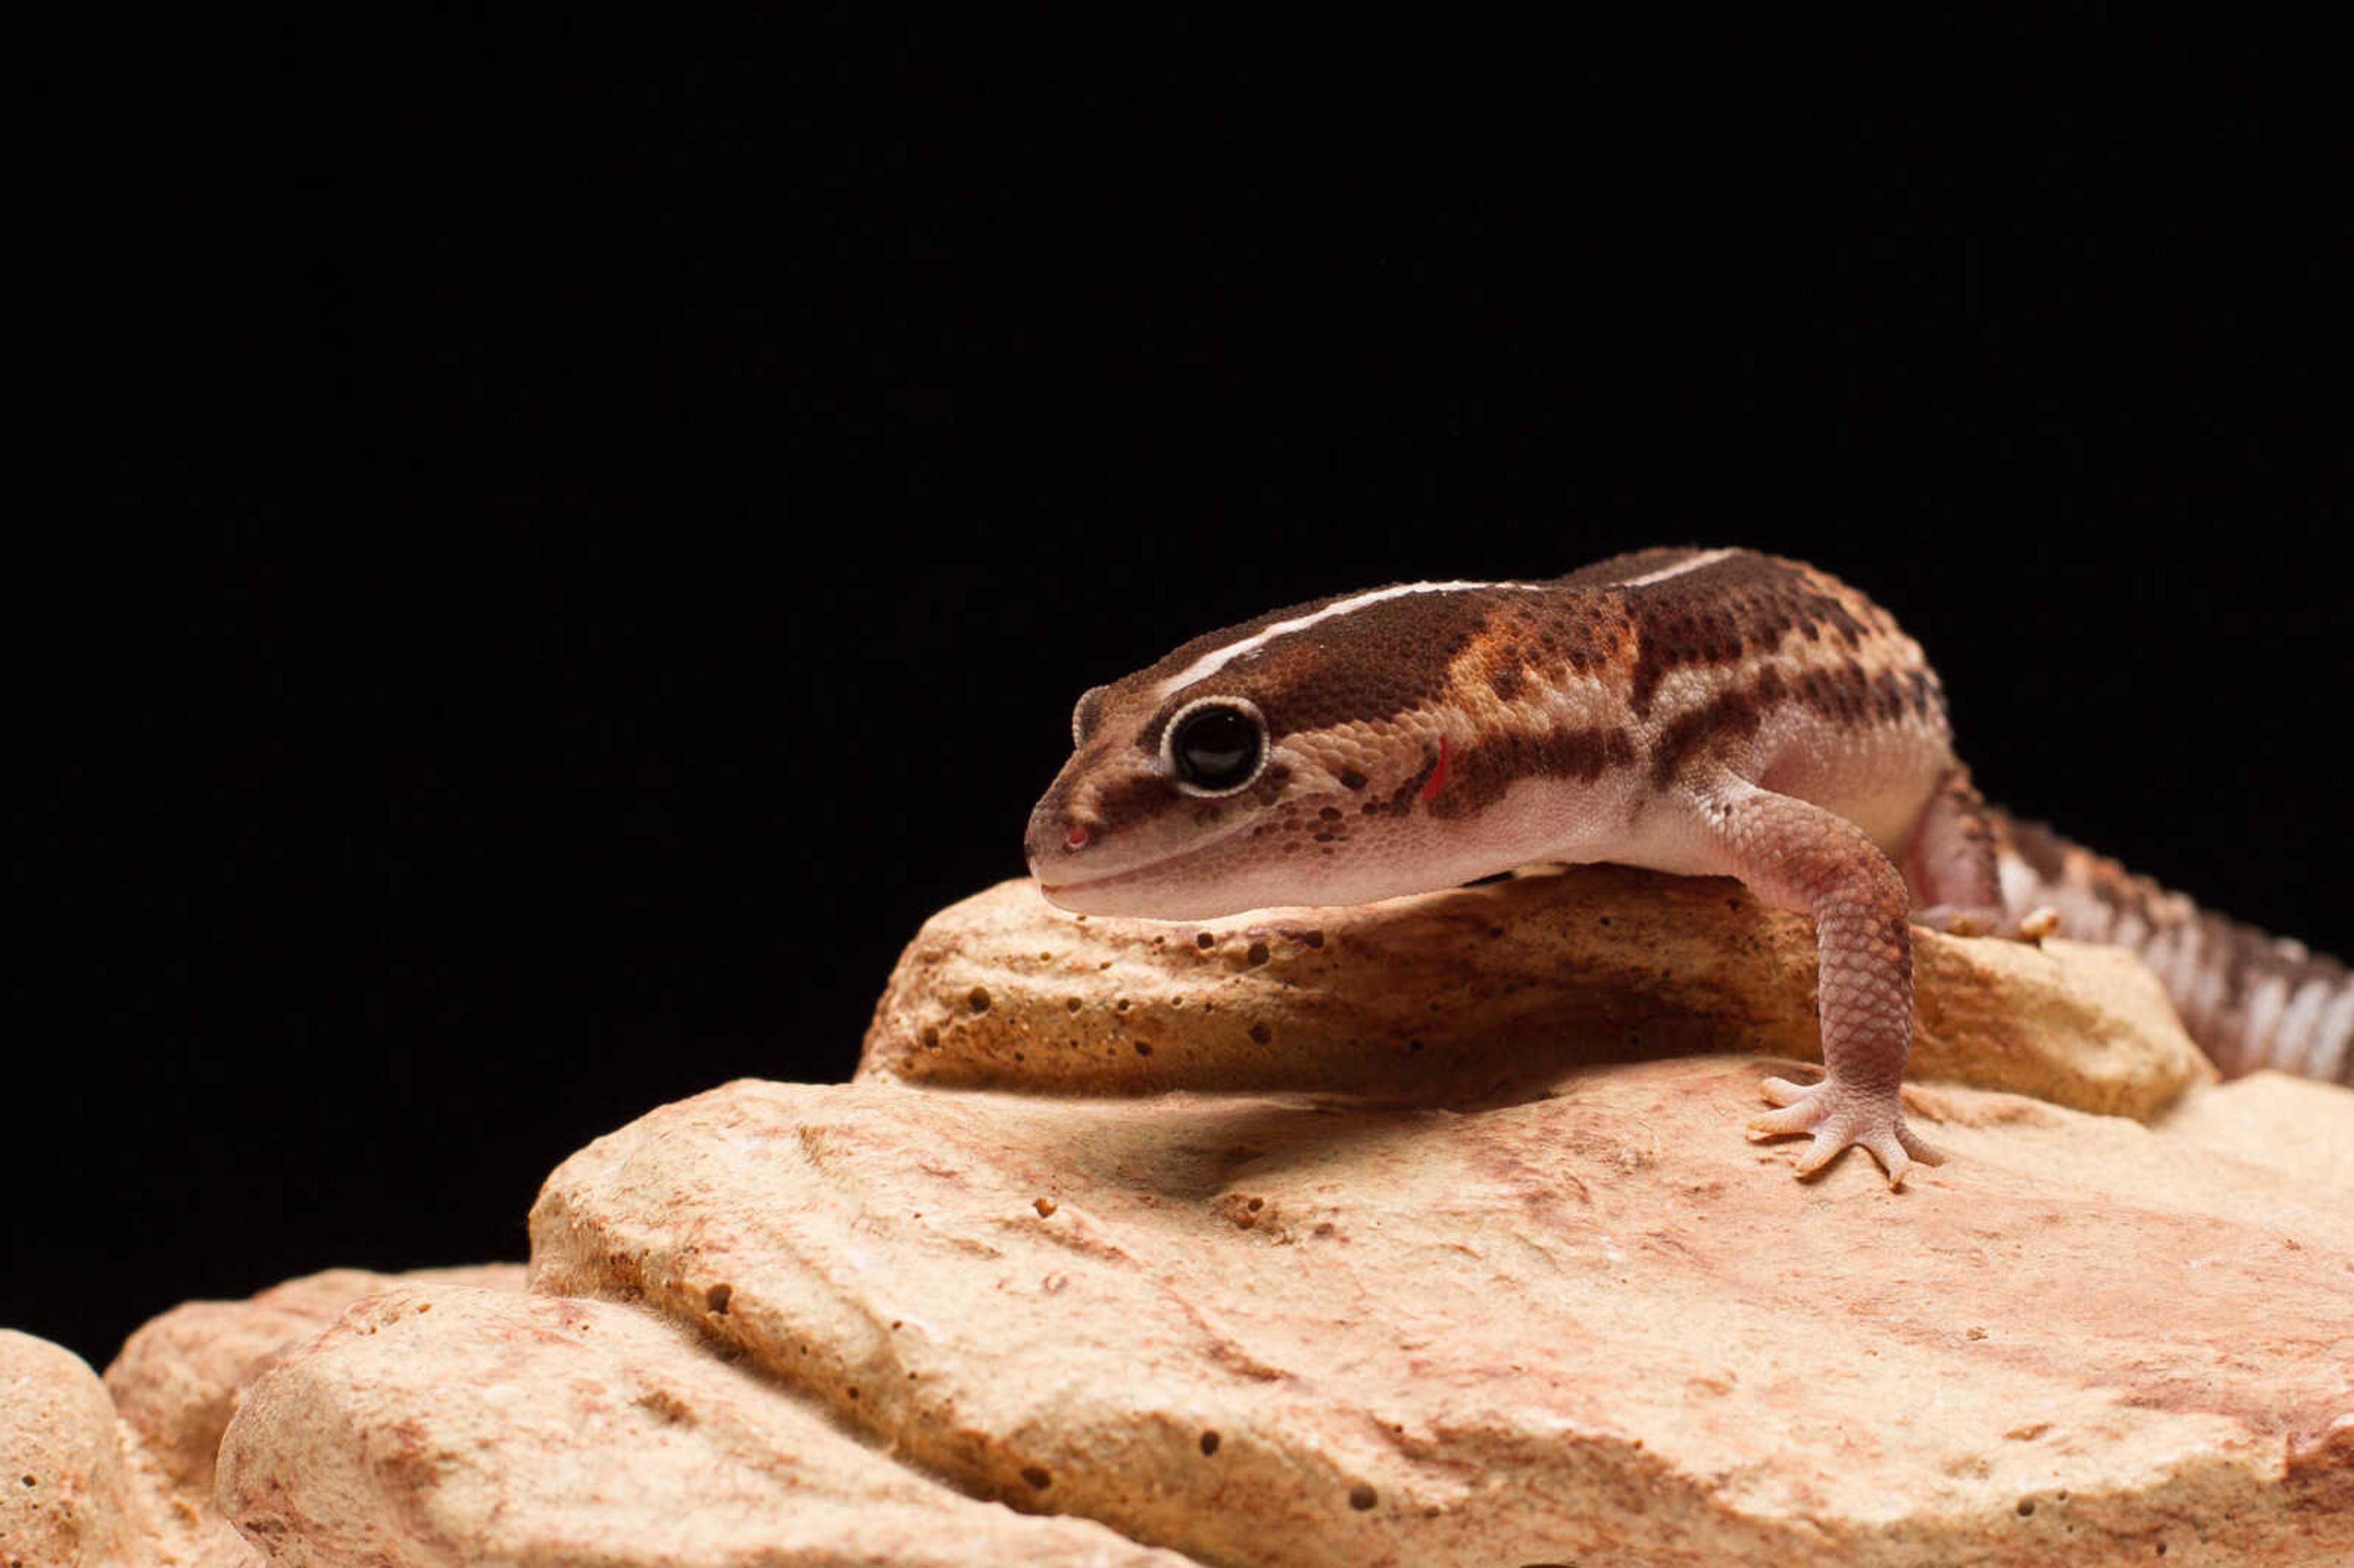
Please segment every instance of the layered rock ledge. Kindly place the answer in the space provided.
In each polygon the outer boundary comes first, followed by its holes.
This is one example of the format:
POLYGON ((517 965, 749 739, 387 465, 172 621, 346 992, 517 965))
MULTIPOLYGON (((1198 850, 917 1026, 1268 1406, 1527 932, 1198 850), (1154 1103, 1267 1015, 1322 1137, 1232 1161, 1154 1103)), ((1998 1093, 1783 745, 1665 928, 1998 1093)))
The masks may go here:
MULTIPOLYGON (((1813 931, 1805 917, 1762 907, 1738 883, 1596 864, 1347 909, 1278 909, 1188 924, 1087 917, 1055 908, 1024 881, 1005 882, 936 914, 905 952, 876 1007, 859 1075, 943 1086, 1121 1093, 1170 1088, 1331 1090, 1454 1101, 1480 1086, 1522 1090, 1569 1067, 1732 1048, 1818 1060, 1813 931)), ((2130 951, 2104 945, 1955 938, 1915 928, 1916 1030, 1909 1076, 2000 1088, 2081 1109, 2147 1119, 2214 1072, 2183 1031, 2158 982, 2130 951)))
POLYGON ((1924 938, 1912 1119, 1950 1158, 1894 1192, 1860 1155, 1798 1183, 1787 1148, 1744 1140, 1759 1076, 1811 1047, 1811 943, 1732 887, 1594 868, 1351 913, 1281 911, 1193 927, 1075 919, 1007 886, 942 912, 910 946, 877 1012, 858 1082, 824 1087, 740 1081, 647 1114, 567 1160, 534 1206, 529 1272, 318 1276, 243 1303, 183 1307, 135 1335, 102 1382, 56 1346, 0 1333, 0 1457, 37 1484, 0 1487, 0 1563, 633 1564, 1534 1565, 2335 1565, 2354 1560, 2354 1091, 2268 1074, 2218 1086, 2135 960, 2109 949, 1924 938))

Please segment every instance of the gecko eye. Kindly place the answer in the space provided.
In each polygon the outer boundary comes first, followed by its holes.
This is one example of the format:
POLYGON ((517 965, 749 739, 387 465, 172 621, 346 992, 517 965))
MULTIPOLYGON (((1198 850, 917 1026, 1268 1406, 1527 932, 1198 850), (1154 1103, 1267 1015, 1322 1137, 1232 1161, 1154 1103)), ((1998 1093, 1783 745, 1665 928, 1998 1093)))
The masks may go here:
POLYGON ((1099 717, 1102 701, 1108 688, 1099 685, 1087 689, 1078 699, 1072 715, 1071 726, 1074 747, 1084 745, 1095 727, 1099 717))
POLYGON ((1234 793, 1256 779, 1265 763, 1267 747, 1265 723, 1255 707, 1237 698, 1204 698, 1188 705, 1174 715, 1164 731, 1163 758, 1181 790, 1193 795, 1214 796, 1234 793))

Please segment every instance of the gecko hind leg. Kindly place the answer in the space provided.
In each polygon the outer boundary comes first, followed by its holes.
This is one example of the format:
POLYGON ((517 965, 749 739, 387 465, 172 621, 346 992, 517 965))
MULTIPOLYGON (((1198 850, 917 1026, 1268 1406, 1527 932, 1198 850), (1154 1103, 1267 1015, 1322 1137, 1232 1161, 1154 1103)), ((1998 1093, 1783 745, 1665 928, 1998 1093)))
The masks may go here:
POLYGON ((2005 904, 1997 862, 1996 837, 1986 802, 1971 781, 1967 768, 1956 765, 1948 772, 1920 813, 1903 856, 1903 870, 1914 900, 1913 918, 1919 924, 1956 936, 1994 936, 2034 941, 2057 927, 2057 914, 2041 908, 2015 916, 2005 904))

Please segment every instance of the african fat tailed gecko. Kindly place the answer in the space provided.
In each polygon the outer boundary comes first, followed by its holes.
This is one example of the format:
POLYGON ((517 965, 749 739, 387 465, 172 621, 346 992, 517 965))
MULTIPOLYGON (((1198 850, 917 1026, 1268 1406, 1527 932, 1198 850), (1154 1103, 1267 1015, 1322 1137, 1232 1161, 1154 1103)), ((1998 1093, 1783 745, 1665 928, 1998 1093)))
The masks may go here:
POLYGON ((1073 716, 1074 752, 1029 819, 1025 849, 1044 896, 1073 911, 1181 919, 1284 905, 1350 905, 1450 886, 1532 863, 1609 861, 1681 874, 1734 875, 1767 906, 1808 913, 1816 927, 1824 1077, 1810 1086, 1768 1077, 1752 1136, 1808 1135, 1800 1176, 1859 1144, 1899 1183, 1912 1162, 1940 1159, 1905 1123, 1898 1093, 1913 1026, 1911 920, 1955 931, 2034 938, 2063 921, 2067 935, 2127 944, 2149 959, 2200 1044, 2230 1073, 2268 1065, 2354 1081, 2354 980, 2339 963, 2235 925, 1982 801, 1954 753, 1942 687, 1917 644, 1861 593, 1804 564, 1739 549, 1658 548, 1616 557, 1552 581, 1411 583, 1314 600, 1193 639, 1147 669, 1082 694, 1073 716))

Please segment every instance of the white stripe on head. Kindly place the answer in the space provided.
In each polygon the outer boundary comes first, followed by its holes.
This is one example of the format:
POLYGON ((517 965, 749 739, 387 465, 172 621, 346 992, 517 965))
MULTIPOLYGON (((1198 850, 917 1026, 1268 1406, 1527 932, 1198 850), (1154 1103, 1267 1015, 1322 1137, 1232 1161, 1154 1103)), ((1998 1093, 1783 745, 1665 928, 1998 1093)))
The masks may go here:
POLYGON ((1703 552, 1642 576, 1609 585, 1598 585, 1630 588, 1646 587, 1703 568, 1737 553, 1734 548, 1720 548, 1703 552))
POLYGON ((1372 590, 1337 600, 1311 612, 1270 625, 1235 641, 1203 654, 1182 671, 1164 681, 1156 689, 1156 696, 1165 696, 1218 672, 1232 662, 1277 638, 1372 605, 1414 594, 1496 589, 1542 591, 1546 585, 1509 582, 1447 581, 1406 584, 1372 590))

